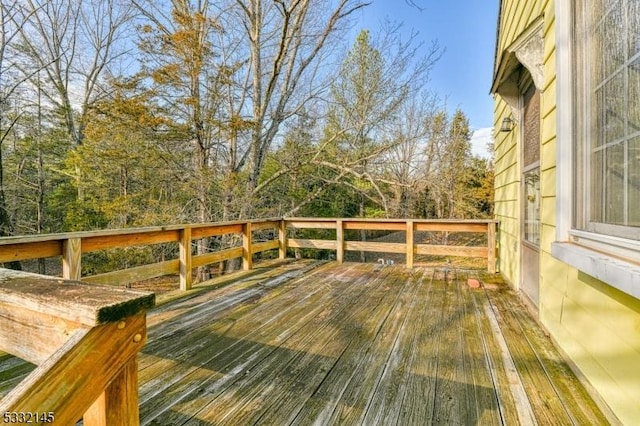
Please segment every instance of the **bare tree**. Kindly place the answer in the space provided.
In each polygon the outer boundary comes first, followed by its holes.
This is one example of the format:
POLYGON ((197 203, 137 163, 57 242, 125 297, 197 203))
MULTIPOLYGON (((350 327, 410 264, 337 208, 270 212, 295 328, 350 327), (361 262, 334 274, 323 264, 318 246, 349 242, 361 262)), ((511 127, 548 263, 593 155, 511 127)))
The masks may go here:
MULTIPOLYGON (((313 189, 289 209, 286 214, 293 214, 323 195, 326 191, 339 185, 360 195, 359 211, 363 216, 366 203, 383 207, 385 213, 396 213, 388 204, 388 187, 398 189, 409 185, 409 169, 403 171, 401 163, 418 150, 429 128, 428 119, 435 100, 423 94, 429 71, 442 53, 436 43, 432 44, 426 56, 417 55, 418 44, 415 33, 405 40, 400 39, 398 25, 386 21, 377 35, 373 38, 368 31, 361 32, 353 46, 344 56, 328 90, 328 111, 321 134, 315 136, 315 143, 298 147, 292 160, 279 162, 280 169, 265 176, 254 191, 256 195, 267 188, 278 186, 277 181, 295 175, 302 179, 314 182, 313 189)), ((416 166, 415 159, 408 168, 416 166)))
POLYGON ((419 11, 423 11, 424 9, 423 7, 419 6, 418 2, 415 0, 405 0, 406 3, 412 7, 413 7, 419 10, 419 11))
MULTIPOLYGON (((184 149, 191 153, 192 165, 183 169, 183 175, 195 190, 194 195, 197 217, 200 222, 210 222, 214 216, 213 188, 219 179, 216 155, 217 144, 230 133, 229 128, 237 124, 222 115, 224 95, 231 71, 218 61, 218 48, 214 42, 223 31, 216 15, 207 1, 172 0, 169 4, 150 2, 133 2, 148 22, 142 28, 140 48, 144 56, 142 75, 149 78, 157 98, 173 122, 178 138, 182 139, 184 149)), ((197 245, 198 255, 208 251, 209 239, 199 239, 197 245)), ((208 278, 207 274, 201 267, 198 274, 202 280, 208 278)))
POLYGON ((356 42, 345 58, 331 88, 330 126, 343 134, 337 138, 347 150, 347 155, 343 156, 339 169, 349 170, 351 175, 359 179, 364 178, 368 185, 360 186, 361 199, 360 214, 364 216, 364 202, 367 197, 383 206, 385 214, 389 214, 388 198, 379 185, 383 183, 391 185, 407 185, 399 180, 385 180, 383 172, 388 165, 388 151, 410 150, 409 142, 414 142, 425 131, 422 125, 412 139, 398 133, 400 127, 411 125, 404 114, 424 91, 430 70, 441 55, 441 51, 436 43, 432 44, 426 55, 417 55, 420 46, 414 33, 406 40, 401 39, 398 24, 387 21, 382 25, 379 33, 372 39, 366 30, 358 35, 356 42), (371 188, 374 195, 368 195, 371 188))
MULTIPOLYGON (((213 42, 221 28, 216 17, 212 15, 208 2, 192 2, 184 0, 173 0, 170 5, 133 2, 150 23, 142 27, 140 48, 144 56, 142 74, 150 78, 154 92, 169 116, 176 124, 179 137, 183 139, 186 149, 193 152, 192 183, 195 188, 198 219, 202 222, 212 221, 209 191, 216 174, 215 162, 212 157, 217 134, 224 125, 220 116, 222 97, 225 82, 224 73, 216 59, 218 55, 213 42), (165 10, 163 6, 169 6, 171 10, 165 10)), ((191 169, 183 172, 189 177, 191 169)))
MULTIPOLYGON (((244 166, 247 174, 246 193, 251 195, 255 193, 266 156, 273 144, 283 122, 298 112, 311 100, 326 88, 327 78, 321 74, 322 60, 336 34, 345 24, 351 14, 370 3, 357 0, 341 0, 330 10, 325 0, 266 1, 260 0, 235 0, 235 15, 239 21, 237 27, 243 30, 242 37, 248 45, 249 58, 244 73, 247 77, 241 90, 248 94, 246 108, 238 112, 251 122, 252 126, 247 148, 238 162, 239 168, 244 166)), ((252 216, 252 204, 249 200, 243 206, 240 216, 252 216)))
POLYGON ((5 189, 3 149, 7 138, 23 114, 11 105, 18 103, 17 95, 21 87, 34 75, 38 72, 38 68, 26 74, 20 72, 21 60, 17 44, 21 33, 33 13, 26 13, 20 3, 12 1, 0 0, 0 7, 0 236, 12 235, 13 225, 7 207, 5 189))
MULTIPOLYGON (((30 81, 34 86, 38 85, 45 102, 52 106, 64 124, 72 146, 77 147, 83 143, 88 111, 104 93, 101 89, 101 83, 110 73, 110 66, 127 54, 126 35, 127 25, 133 17, 131 5, 113 0, 100 0, 89 2, 77 0, 25 0, 20 10, 21 18, 24 24, 20 31, 22 53, 30 62, 22 68, 23 75, 34 75, 34 70, 40 70, 38 80, 30 81)), ((78 199, 83 200, 83 191, 81 176, 76 172, 78 199)))
MULTIPOLYGON (((208 170, 208 174, 202 177, 202 185, 210 189, 218 182, 222 197, 221 215, 224 220, 252 216, 255 197, 259 192, 259 180, 266 156, 280 133, 281 126, 326 90, 329 81, 328 64, 322 61, 330 54, 339 32, 347 27, 351 13, 369 4, 359 0, 341 0, 333 7, 323 0, 268 1, 262 0, 230 0, 219 2, 176 0, 166 4, 140 0, 135 3, 149 21, 153 31, 165 38, 154 46, 178 47, 174 37, 177 33, 177 11, 181 8, 200 18, 203 27, 193 30, 200 34, 200 41, 191 42, 189 56, 198 56, 193 50, 197 45, 207 47, 202 60, 204 64, 194 69, 193 63, 177 54, 182 63, 176 73, 170 74, 169 61, 160 59, 170 48, 163 53, 144 44, 149 68, 165 70, 164 75, 155 74, 154 79, 166 78, 166 84, 176 84, 182 78, 183 87, 174 86, 174 94, 166 93, 162 101, 181 117, 189 117, 194 144, 200 152, 200 170, 208 170), (183 102, 190 92, 190 103, 183 102), (188 84, 187 73, 193 80, 188 84), (198 137, 197 125, 202 131, 198 137)), ((201 206, 210 210, 208 215, 201 215, 201 219, 215 217, 213 202, 206 201, 202 191, 197 198, 201 206)))
POLYGON ((87 2, 76 0, 62 0, 50 1, 27 0, 22 12, 28 19, 21 33, 24 52, 32 61, 32 66, 43 70, 43 94, 52 105, 61 113, 69 135, 74 145, 80 145, 84 137, 84 130, 87 111, 98 98, 104 94, 100 92, 100 80, 108 74, 110 65, 124 54, 122 42, 125 26, 132 18, 132 9, 114 0, 106 0, 87 2))
POLYGON ((422 176, 428 175, 435 153, 435 147, 429 148, 429 141, 434 141, 430 138, 432 127, 432 123, 437 112, 438 104, 437 97, 428 93, 419 93, 400 106, 397 116, 389 124, 389 138, 396 142, 384 156, 385 171, 389 180, 396 183, 392 186, 393 196, 391 207, 391 215, 395 217, 409 217, 415 214, 413 206, 419 193, 424 191, 426 183, 422 176))

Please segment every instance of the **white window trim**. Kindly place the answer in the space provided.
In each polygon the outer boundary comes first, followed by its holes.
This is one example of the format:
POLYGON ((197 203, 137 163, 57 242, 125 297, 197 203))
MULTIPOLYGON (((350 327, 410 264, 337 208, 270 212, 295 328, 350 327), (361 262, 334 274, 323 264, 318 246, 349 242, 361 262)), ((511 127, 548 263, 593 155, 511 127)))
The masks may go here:
POLYGON ((573 171, 574 167, 573 119, 574 111, 573 98, 572 43, 572 0, 557 0, 555 4, 556 24, 556 50, 557 124, 556 147, 557 151, 556 174, 557 179, 556 184, 556 241, 551 246, 551 252, 554 257, 587 274, 598 279, 627 294, 640 299, 640 244, 635 241, 601 235, 573 229, 573 205, 575 192, 573 171), (637 259, 638 263, 633 262, 628 258, 637 259))

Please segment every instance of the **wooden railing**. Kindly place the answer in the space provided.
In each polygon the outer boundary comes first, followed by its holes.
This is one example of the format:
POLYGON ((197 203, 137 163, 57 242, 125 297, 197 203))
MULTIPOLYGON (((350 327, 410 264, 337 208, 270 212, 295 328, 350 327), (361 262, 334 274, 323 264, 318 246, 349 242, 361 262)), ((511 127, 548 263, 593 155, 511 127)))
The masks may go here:
POLYGON ((100 284, 124 284, 165 275, 179 274, 180 289, 187 290, 192 287, 192 268, 241 257, 243 269, 247 270, 253 268, 253 256, 258 253, 271 250, 278 250, 278 258, 285 259, 288 248, 306 248, 335 250, 337 262, 343 262, 345 251, 367 251, 405 254, 407 267, 413 267, 415 255, 437 255, 487 258, 487 270, 495 273, 496 255, 496 222, 492 220, 425 220, 391 219, 280 218, 273 219, 126 229, 0 238, 0 263, 58 256, 62 258, 62 278, 100 284), (178 242, 178 258, 151 264, 89 276, 81 276, 82 254, 103 250, 165 243, 178 242), (421 231, 455 233, 485 233, 487 244, 482 246, 465 246, 416 244, 414 234, 421 231), (199 255, 193 255, 193 243, 203 237, 239 235, 242 245, 199 255), (404 242, 385 242, 345 240, 345 231, 352 230, 377 231, 381 230, 406 232, 404 242), (335 230, 334 239, 303 239, 287 237, 287 229, 314 229, 335 230), (260 242, 254 241, 254 232, 272 229, 273 239, 260 242))
POLYGON ((62 258, 62 279, 23 272, 0 269, 0 351, 8 352, 31 362, 38 366, 25 380, 0 401, 0 413, 44 416, 44 423, 53 419, 58 424, 73 424, 83 415, 85 425, 138 424, 137 374, 136 355, 146 340, 145 310, 154 304, 153 294, 109 287, 95 284, 123 284, 164 275, 179 274, 181 290, 191 289, 193 268, 241 257, 243 269, 252 269, 254 254, 278 249, 278 258, 285 259, 288 248, 333 250, 337 262, 343 262, 347 251, 405 254, 407 267, 413 267, 416 255, 458 256, 486 258, 488 271, 495 272, 496 256, 496 222, 488 220, 444 220, 284 218, 276 219, 56 234, 0 238, 0 263, 55 257, 62 258), (178 258, 136 267, 88 276, 81 275, 83 254, 105 250, 177 242, 178 258), (416 242, 418 232, 463 233, 486 233, 486 244, 481 246, 432 245, 416 242), (197 240, 215 236, 237 236, 242 245, 195 256, 193 246, 197 240), (347 234, 358 235, 362 231, 390 231, 395 234, 390 243, 377 240, 362 241, 346 238, 347 234), (311 229, 317 230, 326 239, 288 238, 288 231, 299 234, 311 229), (270 229, 271 240, 256 241, 253 234, 270 229))
POLYGON ((92 285, 22 272, 0 269, 0 350, 22 358, 38 366, 24 380, 0 401, 1 422, 19 424, 74 424, 83 416, 85 426, 139 425, 136 356, 146 341, 146 317, 144 311, 154 305, 154 294, 92 285))
POLYGON ((405 254, 407 267, 413 267, 415 255, 455 256, 487 259, 487 270, 494 274, 496 270, 496 232, 497 222, 492 220, 440 220, 396 219, 359 219, 290 218, 283 220, 287 229, 326 229, 335 230, 336 235, 335 240, 325 239, 298 239, 288 238, 285 242, 288 248, 304 248, 327 249, 336 251, 336 259, 339 263, 344 261, 345 251, 355 251, 405 254), (485 246, 416 244, 415 239, 416 232, 467 233, 485 233, 487 242, 485 246), (359 241, 345 239, 345 232, 350 230, 369 231, 392 231, 405 233, 405 241, 399 242, 359 241))

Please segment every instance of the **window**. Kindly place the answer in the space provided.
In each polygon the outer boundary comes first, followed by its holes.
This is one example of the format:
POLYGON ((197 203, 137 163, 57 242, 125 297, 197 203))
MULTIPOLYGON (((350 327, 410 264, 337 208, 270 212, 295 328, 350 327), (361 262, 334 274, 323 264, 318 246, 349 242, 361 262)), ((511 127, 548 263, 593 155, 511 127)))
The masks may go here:
POLYGON ((555 15, 557 120, 556 205, 556 241, 551 246, 551 252, 554 257, 640 300, 640 27, 640 0, 596 0, 589 2, 580 2, 573 0, 555 0, 555 15))
POLYGON ((595 0, 591 2, 576 2, 575 33, 575 92, 576 119, 574 123, 577 138, 575 142, 577 155, 576 164, 578 192, 575 202, 574 228, 592 233, 640 241, 640 0, 595 0))
POLYGON ((537 247, 540 245, 540 177, 539 166, 524 173, 524 194, 525 198, 524 213, 524 240, 529 243, 537 247))

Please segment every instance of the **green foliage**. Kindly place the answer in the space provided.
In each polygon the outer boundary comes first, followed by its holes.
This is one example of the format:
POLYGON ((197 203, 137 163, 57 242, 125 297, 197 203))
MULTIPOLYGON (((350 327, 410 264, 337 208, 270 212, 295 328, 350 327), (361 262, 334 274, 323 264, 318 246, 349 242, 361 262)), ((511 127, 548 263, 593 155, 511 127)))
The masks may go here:
POLYGON ((467 172, 461 185, 461 190, 467 194, 464 200, 464 205, 462 209, 465 217, 484 218, 493 218, 494 182, 494 173, 490 160, 474 157, 471 160, 470 167, 467 168, 467 172))
POLYGON ((290 128, 285 136, 283 145, 268 156, 259 182, 264 183, 277 176, 262 194, 258 211, 265 211, 267 216, 276 216, 287 215, 295 209, 295 216, 334 217, 351 217, 357 215, 357 196, 342 183, 333 181, 335 177, 335 170, 321 164, 314 164, 313 159, 319 157, 320 144, 326 147, 320 152, 322 161, 334 163, 339 155, 345 155, 344 151, 336 148, 336 144, 314 143, 311 132, 316 124, 307 117, 301 116, 290 128))
POLYGON ((108 222, 103 214, 92 205, 95 203, 77 202, 68 203, 64 220, 64 231, 77 231, 107 228, 108 222))
POLYGON ((158 257, 154 252, 153 247, 130 247, 121 249, 115 249, 87 254, 83 255, 82 268, 83 275, 92 275, 130 268, 133 267, 153 263, 158 261, 158 257))
POLYGON ((490 161, 472 156, 470 143, 471 133, 468 120, 462 111, 457 110, 451 118, 443 110, 434 115, 431 125, 430 137, 425 150, 429 167, 419 196, 415 201, 415 216, 429 218, 486 218, 491 217, 493 210, 493 173, 490 161))
MULTIPOLYGON (((289 50, 280 58, 270 56, 279 48, 273 42, 282 29, 269 27, 286 13, 299 13, 287 2, 266 3, 271 12, 262 46, 254 52, 243 31, 251 28, 221 28, 246 13, 239 1, 233 16, 219 8, 206 7, 207 3, 174 0, 142 12, 149 20, 139 28, 139 75, 98 78, 99 93, 78 111, 71 111, 82 137, 73 139, 68 126, 70 108, 33 97, 37 81, 22 95, 22 102, 3 105, 2 117, 20 118, 0 147, 0 198, 4 197, 9 227, 3 225, 2 232, 23 234, 131 227, 253 217, 305 216, 324 217, 384 217, 398 214, 415 217, 488 217, 492 215, 493 175, 490 162, 470 156, 470 125, 462 110, 449 116, 440 104, 415 110, 411 122, 409 112, 427 96, 423 86, 429 65, 417 59, 410 44, 401 44, 391 31, 386 38, 363 29, 343 58, 333 58, 338 65, 326 86, 309 85, 309 93, 303 93, 310 80, 282 82, 289 66, 299 67, 303 59, 289 50), (256 69, 255 52, 261 53, 262 69, 256 69), (152 16, 166 5, 166 14, 152 16)), ((93 253, 82 259, 86 274, 139 265, 175 255, 176 246, 160 246, 93 253)), ((308 238, 329 238, 324 231, 304 230, 297 235, 308 238)), ((216 246, 219 242, 212 240, 198 249, 216 246)), ((312 32, 295 32, 301 40, 312 32)), ((299 38, 284 38, 293 47, 299 38)), ((301 44, 301 51, 315 46, 301 44)))
MULTIPOLYGON (((174 135, 180 132, 180 127, 164 119, 158 112, 158 108, 151 102, 149 93, 145 91, 128 93, 128 98, 123 92, 123 87, 116 84, 115 89, 119 92, 111 100, 101 102, 92 114, 86 130, 86 142, 70 156, 70 162, 81 172, 83 179, 81 183, 85 196, 103 216, 108 226, 113 228, 159 224, 170 218, 175 219, 189 193, 176 177, 180 167, 188 164, 188 155, 173 139, 174 135)), ((129 90, 136 90, 136 85, 129 84, 129 90)))

